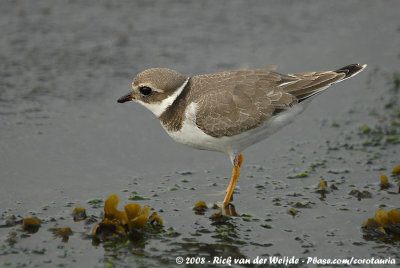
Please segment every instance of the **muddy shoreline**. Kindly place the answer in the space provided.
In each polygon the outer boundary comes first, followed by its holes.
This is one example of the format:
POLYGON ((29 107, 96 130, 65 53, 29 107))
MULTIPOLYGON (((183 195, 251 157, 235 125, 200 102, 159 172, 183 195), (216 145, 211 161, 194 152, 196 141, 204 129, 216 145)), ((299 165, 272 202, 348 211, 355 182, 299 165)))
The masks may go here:
POLYGON ((25 237, 19 227, 0 228, 0 264, 12 266, 76 266, 101 267, 114 265, 143 267, 163 264, 174 268, 177 256, 204 256, 211 259, 215 256, 253 258, 273 255, 328 258, 347 257, 392 257, 400 261, 399 244, 365 239, 360 226, 380 208, 399 209, 400 198, 396 191, 397 178, 390 171, 399 164, 399 100, 397 75, 400 71, 400 25, 398 21, 399 1, 296 2, 286 1, 185 1, 120 1, 68 1, 3 1, 0 5, 2 39, 0 45, 0 169, 1 222, 11 215, 21 218, 33 216, 45 220, 38 232, 25 237), (229 159, 223 154, 196 150, 176 143, 165 134, 157 119, 143 107, 133 104, 118 105, 115 100, 130 89, 131 80, 139 71, 152 67, 168 67, 189 75, 278 64, 278 72, 288 73, 334 69, 355 62, 368 65, 367 69, 355 78, 336 85, 314 100, 298 120, 275 135, 244 152, 244 166, 233 203, 241 216, 217 225, 208 218, 214 211, 210 210, 204 215, 197 215, 191 210, 197 201, 204 200, 210 205, 222 200, 231 170, 229 159), (147 238, 143 243, 126 245, 116 250, 105 245, 95 246, 83 236, 93 227, 73 222, 70 214, 75 206, 85 206, 90 214, 101 219, 102 201, 95 207, 88 201, 96 199, 103 200, 115 192, 123 204, 129 203, 129 197, 140 195, 146 199, 134 201, 152 207, 164 220, 164 232, 147 238), (69 225, 74 232, 67 244, 56 238, 47 229, 69 225), (322 178, 339 189, 329 191, 323 201, 317 187, 322 178), (355 189, 371 191, 372 197, 359 200, 348 193, 355 189), (379 174, 387 174, 394 188, 380 190, 379 174), (294 218, 288 211, 298 202, 306 205, 294 218), (15 230, 18 242, 10 246, 6 239, 15 230))

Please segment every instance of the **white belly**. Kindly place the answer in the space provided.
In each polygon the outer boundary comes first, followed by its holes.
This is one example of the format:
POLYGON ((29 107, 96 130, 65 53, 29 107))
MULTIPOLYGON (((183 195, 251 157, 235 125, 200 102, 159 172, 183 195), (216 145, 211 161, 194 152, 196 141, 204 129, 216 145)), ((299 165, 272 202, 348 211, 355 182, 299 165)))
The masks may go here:
POLYGON ((206 134, 197 127, 195 123, 196 105, 195 103, 191 103, 186 110, 186 118, 180 131, 172 132, 165 130, 175 141, 198 149, 223 152, 229 154, 231 157, 239 154, 246 148, 268 137, 289 123, 293 121, 294 117, 299 114, 304 110, 304 105, 298 104, 286 111, 274 117, 264 124, 256 128, 234 136, 216 138, 206 134))

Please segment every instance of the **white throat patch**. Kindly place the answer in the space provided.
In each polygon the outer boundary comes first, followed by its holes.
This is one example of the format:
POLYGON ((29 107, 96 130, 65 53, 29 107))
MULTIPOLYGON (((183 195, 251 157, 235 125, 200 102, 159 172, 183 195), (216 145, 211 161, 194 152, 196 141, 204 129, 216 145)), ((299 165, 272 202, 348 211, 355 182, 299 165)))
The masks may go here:
POLYGON ((165 99, 159 102, 155 103, 146 103, 138 100, 137 102, 141 104, 151 111, 154 114, 158 117, 174 102, 176 98, 180 95, 187 84, 190 78, 189 76, 184 82, 172 95, 165 99))

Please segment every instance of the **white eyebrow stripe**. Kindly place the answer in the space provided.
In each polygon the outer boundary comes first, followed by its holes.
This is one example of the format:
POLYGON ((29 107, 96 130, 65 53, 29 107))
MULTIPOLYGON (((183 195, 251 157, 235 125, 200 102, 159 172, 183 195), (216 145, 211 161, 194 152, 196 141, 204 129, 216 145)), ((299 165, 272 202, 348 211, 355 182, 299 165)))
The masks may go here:
POLYGON ((188 83, 188 82, 190 78, 189 76, 180 87, 170 96, 163 100, 159 102, 153 103, 146 103, 139 100, 137 101, 141 104, 150 110, 154 114, 158 117, 169 107, 182 92, 188 83))

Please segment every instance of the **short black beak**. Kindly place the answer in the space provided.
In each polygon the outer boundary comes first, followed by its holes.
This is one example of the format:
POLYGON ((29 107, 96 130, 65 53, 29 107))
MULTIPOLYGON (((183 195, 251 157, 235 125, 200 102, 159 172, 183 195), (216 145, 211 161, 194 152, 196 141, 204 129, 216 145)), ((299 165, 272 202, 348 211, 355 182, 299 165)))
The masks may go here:
POLYGON ((133 98, 131 93, 129 93, 121 97, 116 101, 119 103, 124 103, 128 101, 132 101, 135 99, 133 98))

